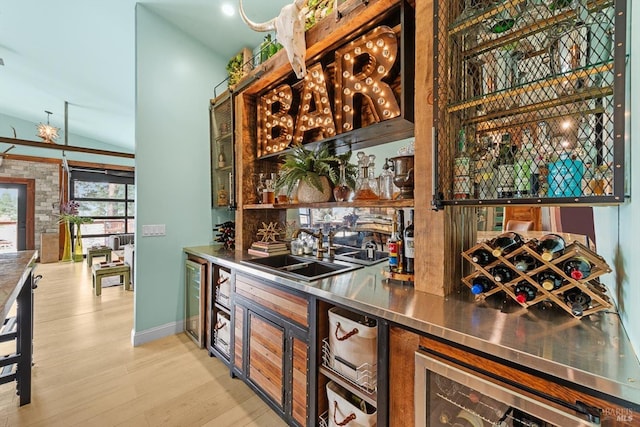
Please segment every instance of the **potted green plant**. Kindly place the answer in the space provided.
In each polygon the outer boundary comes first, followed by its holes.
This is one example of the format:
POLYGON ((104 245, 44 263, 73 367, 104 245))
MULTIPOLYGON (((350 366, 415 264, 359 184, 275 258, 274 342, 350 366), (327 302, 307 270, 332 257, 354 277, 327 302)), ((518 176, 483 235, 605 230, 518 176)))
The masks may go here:
POLYGON ((281 166, 279 176, 276 183, 276 189, 285 188, 290 195, 297 185, 298 201, 302 203, 314 203, 330 201, 332 194, 332 186, 339 181, 339 165, 341 161, 346 165, 345 173, 348 184, 353 188, 355 184, 356 166, 349 163, 351 151, 341 155, 334 154, 328 144, 324 143, 314 149, 309 149, 299 144, 294 146, 283 156, 284 162, 281 166))

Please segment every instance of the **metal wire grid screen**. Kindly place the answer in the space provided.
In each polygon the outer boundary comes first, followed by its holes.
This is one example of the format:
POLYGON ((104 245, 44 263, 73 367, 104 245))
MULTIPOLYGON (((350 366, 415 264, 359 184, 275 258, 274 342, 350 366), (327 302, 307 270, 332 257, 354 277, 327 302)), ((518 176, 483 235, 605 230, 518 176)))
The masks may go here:
POLYGON ((617 20, 615 0, 455 0, 436 2, 435 13, 436 32, 435 76, 439 171, 438 182, 440 196, 445 203, 476 203, 480 200, 503 204, 506 198, 518 203, 622 202, 623 174, 621 170, 624 142, 617 129, 624 120, 619 98, 624 98, 624 79, 616 81, 623 89, 614 88, 614 76, 624 71, 624 51, 621 69, 614 59, 614 28, 624 34, 625 19, 617 20))

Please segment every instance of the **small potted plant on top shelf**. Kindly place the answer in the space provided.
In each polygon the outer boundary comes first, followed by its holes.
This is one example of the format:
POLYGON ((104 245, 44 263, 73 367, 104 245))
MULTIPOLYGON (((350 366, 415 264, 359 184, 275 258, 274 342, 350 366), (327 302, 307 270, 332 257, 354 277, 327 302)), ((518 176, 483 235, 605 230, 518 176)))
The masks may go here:
POLYGON ((338 183, 340 177, 339 166, 341 162, 345 165, 345 174, 347 182, 351 188, 355 187, 356 166, 349 163, 351 151, 341 155, 333 154, 328 144, 324 143, 314 149, 309 149, 300 144, 294 145, 292 149, 284 155, 284 162, 281 167, 279 176, 276 183, 276 189, 285 188, 290 195, 297 185, 297 198, 300 203, 318 203, 330 201, 332 194, 332 186, 338 183))

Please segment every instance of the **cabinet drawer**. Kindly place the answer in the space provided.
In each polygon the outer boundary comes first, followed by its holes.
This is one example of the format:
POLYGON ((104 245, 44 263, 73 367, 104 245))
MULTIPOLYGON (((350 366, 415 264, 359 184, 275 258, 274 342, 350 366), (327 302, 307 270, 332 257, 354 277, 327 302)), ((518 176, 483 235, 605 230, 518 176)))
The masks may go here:
POLYGON ((244 276, 237 276, 235 285, 237 294, 255 302, 305 327, 309 327, 308 316, 308 301, 304 298, 290 293, 283 290, 244 276))

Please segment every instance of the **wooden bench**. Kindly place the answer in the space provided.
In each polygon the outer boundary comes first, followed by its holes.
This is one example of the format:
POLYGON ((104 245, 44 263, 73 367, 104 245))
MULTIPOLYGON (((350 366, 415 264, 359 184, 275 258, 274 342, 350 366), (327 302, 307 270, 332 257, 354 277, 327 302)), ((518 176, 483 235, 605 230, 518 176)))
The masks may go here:
POLYGON ((87 257, 86 257, 88 265, 91 266, 93 263, 93 257, 104 256, 107 262, 112 262, 112 251, 111 247, 107 246, 102 246, 100 247, 92 247, 87 249, 87 257))
POLYGON ((130 279, 130 270, 129 266, 121 262, 112 262, 114 263, 105 262, 101 263, 92 265, 92 281, 96 296, 100 296, 102 288, 102 279, 105 277, 115 276, 119 275, 126 290, 131 290, 130 279))

